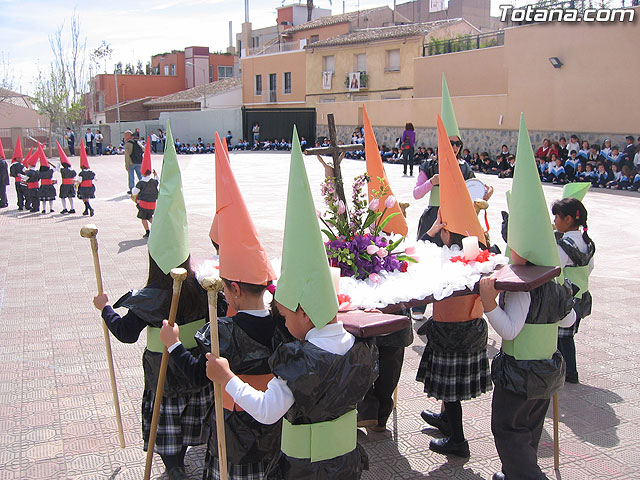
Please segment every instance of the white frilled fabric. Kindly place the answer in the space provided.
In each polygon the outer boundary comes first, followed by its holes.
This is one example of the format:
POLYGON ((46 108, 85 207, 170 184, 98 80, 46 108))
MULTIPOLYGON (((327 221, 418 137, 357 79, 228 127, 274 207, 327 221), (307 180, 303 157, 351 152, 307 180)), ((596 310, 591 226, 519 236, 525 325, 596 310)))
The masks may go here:
MULTIPOLYGON (((455 291, 473 288, 483 274, 491 273, 499 266, 509 264, 508 258, 501 254, 491 255, 487 262, 472 262, 468 264, 450 261, 452 257, 464 255, 459 247, 439 247, 430 242, 419 241, 414 244, 416 254, 411 254, 419 263, 409 263, 407 272, 379 272, 380 280, 377 284, 371 280, 357 280, 352 277, 340 277, 340 293, 348 295, 351 299, 350 309, 381 308, 398 303, 414 300, 421 300, 432 295, 436 301, 452 295, 455 291)), ((271 262, 278 276, 280 272, 280 259, 276 259, 271 262)), ((402 251, 404 247, 400 245, 395 251, 402 251)))

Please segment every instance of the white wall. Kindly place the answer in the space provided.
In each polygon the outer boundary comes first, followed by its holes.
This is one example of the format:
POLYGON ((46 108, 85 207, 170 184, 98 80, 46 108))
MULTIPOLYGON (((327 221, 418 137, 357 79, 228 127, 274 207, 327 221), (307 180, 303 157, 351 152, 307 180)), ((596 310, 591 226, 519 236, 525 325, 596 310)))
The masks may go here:
POLYGON ((232 133, 234 142, 241 138, 242 132, 242 117, 240 108, 233 109, 223 109, 188 112, 161 112, 160 118, 157 122, 161 124, 163 129, 166 130, 167 120, 170 119, 172 133, 174 138, 179 138, 182 143, 192 143, 196 141, 198 137, 201 137, 205 143, 213 143, 214 135, 216 131, 223 137, 229 129, 232 133))

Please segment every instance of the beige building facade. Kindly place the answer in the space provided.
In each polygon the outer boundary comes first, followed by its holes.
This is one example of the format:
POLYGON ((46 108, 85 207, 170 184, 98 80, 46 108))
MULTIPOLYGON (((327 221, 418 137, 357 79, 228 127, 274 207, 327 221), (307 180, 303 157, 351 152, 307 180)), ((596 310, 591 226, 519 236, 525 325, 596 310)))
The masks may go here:
MULTIPOLYGON (((640 64, 635 59, 640 41, 640 30, 636 23, 596 24, 543 23, 505 29, 503 46, 423 57, 417 54, 413 60, 413 80, 403 79, 414 86, 414 98, 387 100, 371 98, 358 102, 344 100, 333 103, 316 102, 319 127, 328 113, 334 113, 338 124, 352 126, 361 124, 361 107, 364 102, 374 125, 400 128, 409 120, 418 128, 434 129, 437 115, 440 111, 441 79, 445 72, 460 128, 477 131, 518 132, 520 112, 524 112, 529 129, 544 132, 588 132, 610 134, 639 134, 638 113, 640 109, 640 97, 637 93, 637 80, 640 76, 640 64), (564 65, 554 69, 550 57, 557 57, 564 65)), ((309 70, 311 89, 315 74, 309 70)), ((636 7, 636 17, 640 12, 636 7)))
POLYGON ((409 99, 414 96, 414 59, 422 54, 424 42, 433 37, 450 38, 460 35, 480 33, 477 29, 462 19, 456 19, 423 24, 415 24, 359 30, 334 38, 318 42, 307 47, 306 65, 307 77, 306 103, 310 106, 338 102, 360 102, 372 100, 386 100, 409 99), (351 82, 356 71, 360 73, 360 81, 357 89, 351 82), (333 72, 329 81, 327 72, 333 72))

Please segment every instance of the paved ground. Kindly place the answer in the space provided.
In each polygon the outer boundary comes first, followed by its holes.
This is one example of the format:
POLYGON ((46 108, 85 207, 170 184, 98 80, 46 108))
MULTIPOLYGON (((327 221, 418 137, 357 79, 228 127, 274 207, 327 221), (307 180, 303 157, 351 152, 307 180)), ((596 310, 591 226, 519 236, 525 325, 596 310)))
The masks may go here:
MULTIPOLYGON (((140 402, 143 384, 141 362, 145 339, 132 346, 112 341, 127 447, 119 449, 99 315, 90 302, 96 290, 89 242, 78 234, 87 217, 16 212, 14 190, 9 189, 11 208, 0 211, 0 362, 0 479, 142 479, 144 460, 140 429, 140 402)), ((590 232, 598 247, 591 287, 594 299, 593 315, 585 321, 577 338, 580 385, 567 385, 560 395, 561 467, 557 479, 640 479, 640 403, 637 372, 640 365, 637 343, 640 327, 633 314, 640 310, 640 232, 637 219, 640 196, 591 192, 587 196, 590 232)), ((473 453, 468 461, 449 460, 428 450, 428 443, 436 431, 426 428, 418 414, 424 407, 437 408, 436 402, 427 398, 414 378, 425 339, 417 336, 413 345, 407 348, 397 407, 386 434, 360 432, 360 438, 371 458, 371 468, 363 479, 432 478, 487 479, 500 467, 490 431, 490 394, 463 404, 465 431, 473 453)), ((146 278, 147 253, 135 207, 125 194, 126 180, 122 157, 90 158, 98 177, 94 221, 99 229, 98 239, 106 292, 114 299, 129 289, 142 287, 146 278)), ((231 163, 270 256, 280 257, 289 156, 283 154, 249 153, 231 155, 231 163)), ((212 155, 180 157, 188 211, 192 256, 204 259, 213 252, 207 235, 213 213, 214 187, 212 155)), ((400 166, 387 166, 392 188, 401 201, 413 202, 407 213, 412 236, 425 201, 414 202, 411 196, 414 178, 402 177, 400 166)), ((500 214, 511 181, 482 177, 497 188, 489 210, 493 236, 498 238, 500 214)), ((541 441, 541 465, 553 479, 550 417, 541 441)), ((203 448, 193 448, 188 454, 190 478, 200 478, 203 448)), ((307 165, 319 208, 322 168, 310 158, 307 165)), ((342 165, 346 181, 365 170, 363 162, 347 161, 342 165)), ((549 202, 560 196, 560 188, 544 186, 549 202)), ((160 460, 156 457, 153 478, 164 478, 160 460)), ((490 340, 490 354, 500 348, 493 333, 490 340)), ((158 171, 161 157, 153 156, 158 171)))

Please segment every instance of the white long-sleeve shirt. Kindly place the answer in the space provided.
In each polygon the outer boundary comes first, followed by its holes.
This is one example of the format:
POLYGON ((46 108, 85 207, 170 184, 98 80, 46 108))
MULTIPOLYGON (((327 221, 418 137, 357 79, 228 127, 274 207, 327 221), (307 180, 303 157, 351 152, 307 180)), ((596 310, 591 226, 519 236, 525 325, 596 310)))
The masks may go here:
MULTIPOLYGON (((233 377, 227 384, 225 389, 238 405, 259 422, 265 424, 273 424, 283 417, 294 403, 295 399, 285 380, 275 377, 267 384, 267 390, 263 392, 254 388, 237 377, 233 377)), ((334 354, 343 355, 350 350, 355 341, 354 337, 344 329, 342 322, 338 322, 334 324, 329 324, 320 329, 313 328, 306 334, 305 339, 317 347, 334 354)))
MULTIPOLYGON (((584 240, 583 235, 579 230, 565 232, 563 237, 567 237, 572 239, 575 243, 578 249, 583 253, 587 253, 588 247, 584 240)), ((558 245, 561 264, 563 268, 567 266, 573 266, 574 262, 570 259, 566 252, 558 245)), ((589 272, 591 273, 594 267, 594 261, 593 256, 589 263, 589 272)))
MULTIPOLYGON (((520 332, 523 328, 530 308, 531 298, 529 292, 505 292, 505 306, 504 311, 499 305, 489 312, 485 312, 487 319, 496 332, 505 340, 513 340, 520 332)), ((574 323, 576 318, 575 311, 572 309, 568 315, 559 322, 560 327, 568 328, 574 323)))

